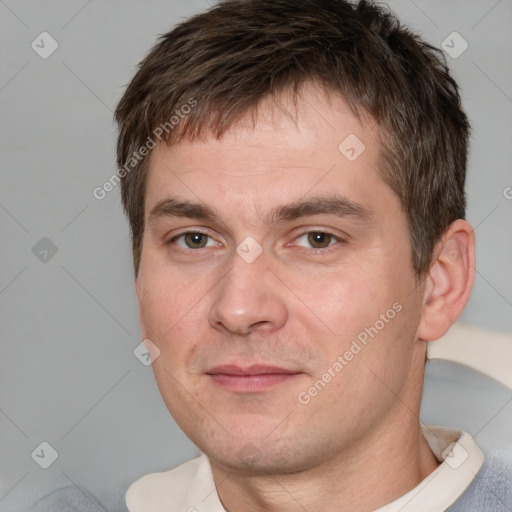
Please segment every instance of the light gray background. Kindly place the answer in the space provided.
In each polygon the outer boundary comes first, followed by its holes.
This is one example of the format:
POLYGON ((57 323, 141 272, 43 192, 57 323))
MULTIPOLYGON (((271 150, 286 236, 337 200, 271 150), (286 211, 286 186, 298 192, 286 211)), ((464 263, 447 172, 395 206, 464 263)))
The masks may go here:
MULTIPOLYGON (((144 367, 132 353, 140 342, 127 223, 123 218, 117 189, 100 202, 91 193, 115 172, 115 127, 111 115, 126 85, 157 36, 188 15, 208 7, 206 0, 74 1, 0 0, 0 107, 1 111, 0 258, 0 511, 12 511, 54 488, 74 484, 94 491, 108 511, 120 506, 121 489, 146 472, 173 467, 197 452, 178 429, 161 402, 150 367, 144 367), (57 450, 59 457, 47 471, 40 468, 29 455, 44 440, 57 450), (60 44, 51 56, 43 60, 31 47, 31 42, 45 30, 60 44), (58 248, 56 254, 44 263, 31 250, 45 236, 58 248)), ((512 330, 512 198, 512 171, 512 71, 510 60, 512 45, 512 0, 398 0, 387 2, 403 21, 438 46, 455 30, 467 41, 469 47, 458 59, 446 58, 462 89, 463 102, 474 127, 468 181, 469 206, 468 217, 476 228, 478 265, 474 292, 463 316, 464 320, 495 329, 512 330)))

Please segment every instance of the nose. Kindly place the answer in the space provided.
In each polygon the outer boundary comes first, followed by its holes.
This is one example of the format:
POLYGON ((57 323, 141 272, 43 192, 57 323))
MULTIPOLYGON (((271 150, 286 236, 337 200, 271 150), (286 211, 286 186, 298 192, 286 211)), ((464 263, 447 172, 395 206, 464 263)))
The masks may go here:
POLYGON ((283 286, 270 269, 264 252, 254 261, 249 263, 235 253, 231 259, 229 271, 213 291, 214 299, 209 312, 208 319, 211 326, 218 330, 238 335, 247 335, 257 330, 263 332, 271 332, 280 328, 287 322, 288 314, 284 294, 283 286))

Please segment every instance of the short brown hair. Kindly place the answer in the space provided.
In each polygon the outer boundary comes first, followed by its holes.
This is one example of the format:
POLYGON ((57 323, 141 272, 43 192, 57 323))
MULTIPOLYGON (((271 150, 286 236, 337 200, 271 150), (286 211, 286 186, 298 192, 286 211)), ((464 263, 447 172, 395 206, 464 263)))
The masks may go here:
POLYGON ((205 134, 219 137, 242 116, 255 112, 262 98, 290 91, 296 96, 301 86, 311 81, 321 84, 326 90, 342 95, 356 114, 367 113, 379 124, 381 139, 381 176, 398 196, 408 220, 412 250, 412 266, 418 278, 428 272, 436 244, 452 221, 465 217, 465 178, 470 124, 462 109, 457 85, 449 73, 442 53, 402 26, 388 10, 367 1, 352 3, 345 0, 225 0, 204 13, 196 15, 160 37, 156 45, 139 65, 139 69, 116 108, 115 118, 119 126, 117 153, 123 205, 130 222, 135 273, 139 267, 144 227, 144 205, 147 159, 140 158, 139 150, 161 130, 165 143, 174 144, 185 138, 192 140, 205 134), (183 117, 184 105, 194 104, 183 117))

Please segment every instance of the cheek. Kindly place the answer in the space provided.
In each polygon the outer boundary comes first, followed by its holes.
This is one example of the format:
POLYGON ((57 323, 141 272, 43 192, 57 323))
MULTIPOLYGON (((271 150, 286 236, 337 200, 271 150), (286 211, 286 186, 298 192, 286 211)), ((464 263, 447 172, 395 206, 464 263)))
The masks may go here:
MULTIPOLYGON (((307 317, 313 317, 328 327, 330 332, 338 338, 345 340, 362 328, 380 312, 381 304, 386 302, 385 288, 374 285, 379 281, 374 274, 370 275, 360 269, 342 267, 330 272, 319 272, 312 276, 302 277, 296 276, 294 287, 297 293, 309 310, 307 317)), ((300 318, 304 313, 303 308, 298 308, 295 315, 300 318)))
POLYGON ((152 339, 155 343, 172 325, 172 319, 169 314, 175 310, 169 306, 175 302, 175 297, 172 288, 164 286, 166 281, 154 279, 146 272, 142 271, 139 275, 139 281, 137 289, 137 295, 138 299, 140 320, 143 336, 152 339))
POLYGON ((212 286, 207 279, 192 279, 183 274, 152 263, 141 269, 137 291, 139 306, 141 328, 143 337, 150 339, 160 349, 161 357, 157 361, 168 371, 178 375, 183 375, 189 367, 183 363, 193 361, 201 343, 208 338, 208 304, 212 286))
POLYGON ((409 294, 411 288, 403 277, 396 276, 396 271, 388 272, 385 266, 372 266, 371 273, 363 268, 340 269, 331 275, 316 275, 314 279, 309 278, 297 283, 297 289, 309 312, 305 316, 303 307, 296 307, 293 317, 303 332, 312 332, 313 323, 308 323, 307 318, 320 325, 328 328, 328 334, 308 340, 322 353, 323 363, 329 367, 336 361, 338 356, 345 356, 349 366, 359 368, 368 366, 379 372, 386 372, 397 364, 404 368, 412 350, 417 320, 417 308, 413 301, 413 294, 409 294))
POLYGON ((155 262, 148 261, 140 270, 137 286, 137 292, 142 328, 149 333, 162 337, 174 330, 179 324, 195 314, 207 292, 204 282, 200 280, 195 280, 191 283, 185 276, 155 262))

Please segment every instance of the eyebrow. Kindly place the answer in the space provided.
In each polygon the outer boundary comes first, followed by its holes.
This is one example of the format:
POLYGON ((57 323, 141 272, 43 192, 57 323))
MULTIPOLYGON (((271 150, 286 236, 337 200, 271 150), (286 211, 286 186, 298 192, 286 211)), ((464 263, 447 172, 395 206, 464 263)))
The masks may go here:
MULTIPOLYGON (((345 217, 349 216, 365 222, 370 223, 374 217, 372 210, 366 206, 352 201, 345 197, 336 195, 313 197, 306 200, 301 200, 285 205, 277 207, 271 211, 269 215, 264 217, 264 223, 269 224, 275 224, 285 221, 289 221, 304 217, 324 214, 345 217)), ((204 204, 168 197, 157 203, 152 209, 149 215, 149 224, 166 217, 191 218, 206 221, 224 223, 218 211, 204 204)))

